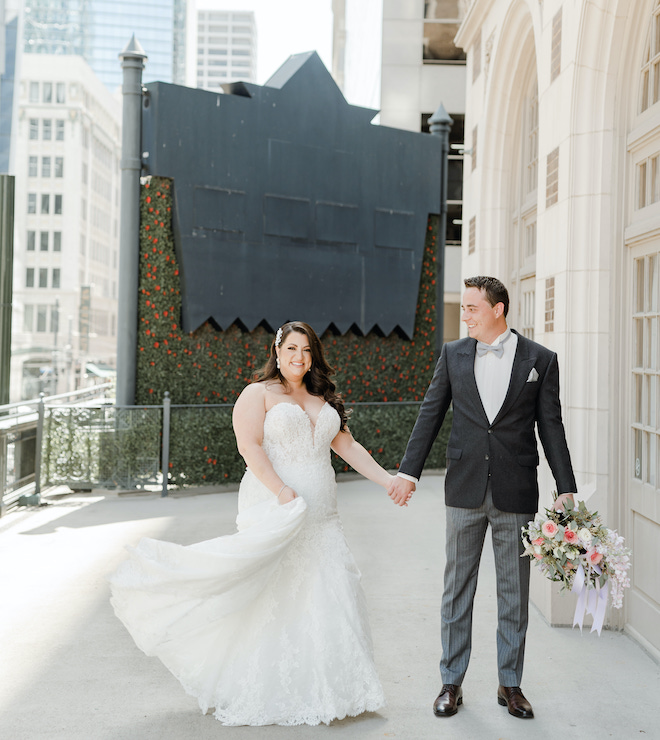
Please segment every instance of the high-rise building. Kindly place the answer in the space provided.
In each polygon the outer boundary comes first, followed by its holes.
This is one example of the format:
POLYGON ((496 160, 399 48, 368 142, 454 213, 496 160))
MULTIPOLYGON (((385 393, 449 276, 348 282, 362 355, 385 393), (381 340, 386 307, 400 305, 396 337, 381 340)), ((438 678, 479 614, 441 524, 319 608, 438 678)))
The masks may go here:
POLYGON ((119 208, 120 105, 80 56, 25 54, 22 63, 16 157, 14 273, 14 306, 12 335, 11 400, 34 397, 41 391, 52 393, 73 389, 85 373, 94 372, 99 363, 113 365, 116 357, 116 333, 119 208))
POLYGON ((423 3, 405 0, 333 0, 333 75, 349 103, 372 108, 381 111, 375 121, 383 125, 414 131, 429 131, 428 120, 442 102, 453 121, 450 137, 447 202, 448 206, 445 258, 444 340, 458 339, 460 329, 462 209, 463 151, 466 87, 465 53, 452 42, 468 6, 466 0, 429 0, 423 3))
POLYGON ((18 83, 20 48, 19 38, 21 18, 20 11, 20 0, 0 0, 0 174, 13 174, 13 134, 16 129, 16 90, 18 83))
POLYGON ((197 87, 213 90, 218 90, 223 83, 242 81, 256 82, 256 58, 257 40, 255 16, 254 12, 200 10, 198 14, 197 29, 197 87))
POLYGON ((189 11, 194 5, 194 0, 92 0, 64 0, 54 3, 50 0, 25 0, 24 49, 27 53, 70 54, 82 56, 109 90, 114 91, 122 84, 122 75, 117 56, 134 33, 149 57, 143 77, 143 82, 158 81, 186 84, 186 31, 188 24, 189 11))

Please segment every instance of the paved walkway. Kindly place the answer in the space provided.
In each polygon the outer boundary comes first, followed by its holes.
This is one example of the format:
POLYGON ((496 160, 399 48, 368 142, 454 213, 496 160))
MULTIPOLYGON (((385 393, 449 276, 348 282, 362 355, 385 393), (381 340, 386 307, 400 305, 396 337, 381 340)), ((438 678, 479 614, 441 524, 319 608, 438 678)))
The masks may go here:
POLYGON ((371 483, 357 479, 340 482, 340 507, 347 536, 362 571, 371 613, 377 662, 388 702, 383 711, 321 727, 224 728, 211 716, 201 716, 197 706, 156 659, 146 658, 135 646, 110 608, 105 577, 123 559, 123 546, 145 535, 187 544, 233 531, 236 502, 235 492, 178 496, 96 494, 54 497, 51 506, 13 513, 0 520, 0 735, 8 740, 197 740, 221 738, 225 740, 302 740, 332 737, 340 740, 381 738, 471 740, 529 740, 564 737, 599 739, 660 738, 660 668, 636 643, 622 633, 604 631, 601 637, 575 630, 550 628, 535 609, 531 610, 524 689, 537 714, 533 721, 517 720, 496 704, 495 616, 496 604, 492 551, 486 544, 476 602, 472 661, 464 684, 465 704, 454 718, 435 719, 430 708, 440 686, 438 667, 444 523, 440 476, 425 476, 409 508, 400 510, 371 483))

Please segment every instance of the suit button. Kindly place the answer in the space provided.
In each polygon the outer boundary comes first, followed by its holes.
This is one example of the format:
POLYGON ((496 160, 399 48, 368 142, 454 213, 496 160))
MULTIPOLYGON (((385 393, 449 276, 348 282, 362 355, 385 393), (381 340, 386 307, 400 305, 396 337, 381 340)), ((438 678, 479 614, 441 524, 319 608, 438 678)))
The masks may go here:
POLYGON ((488 431, 488 434, 492 434, 492 430, 490 428, 488 431))
POLYGON ((489 460, 489 456, 487 454, 485 457, 486 462, 487 461, 489 460))

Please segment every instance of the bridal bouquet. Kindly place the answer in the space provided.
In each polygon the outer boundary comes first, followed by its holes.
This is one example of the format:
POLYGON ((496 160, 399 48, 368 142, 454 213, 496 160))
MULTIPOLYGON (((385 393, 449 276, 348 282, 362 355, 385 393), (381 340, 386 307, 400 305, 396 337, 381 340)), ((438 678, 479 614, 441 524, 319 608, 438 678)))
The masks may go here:
POLYGON ((563 512, 545 508, 545 514, 539 513, 522 530, 522 539, 525 550, 522 556, 530 556, 545 576, 554 581, 561 582, 563 587, 578 595, 573 625, 578 624, 581 629, 585 613, 592 615, 594 619, 591 631, 601 632, 609 593, 613 608, 622 608, 623 588, 631 586, 627 573, 630 566, 630 550, 624 546, 624 539, 615 531, 604 526, 597 512, 590 513, 582 500, 575 508, 569 499, 563 512))

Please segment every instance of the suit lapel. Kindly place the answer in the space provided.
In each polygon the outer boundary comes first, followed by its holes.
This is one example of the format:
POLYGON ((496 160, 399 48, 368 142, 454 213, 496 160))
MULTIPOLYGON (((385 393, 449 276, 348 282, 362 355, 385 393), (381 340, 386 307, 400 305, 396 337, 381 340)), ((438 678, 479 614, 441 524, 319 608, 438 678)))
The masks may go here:
POLYGON ((471 339, 458 351, 459 359, 459 376, 465 385, 466 394, 474 406, 476 413, 481 414, 488 424, 487 416, 477 386, 474 371, 476 348, 476 340, 471 339))
POLYGON ((530 372, 536 362, 537 356, 533 351, 533 344, 524 337, 516 332, 513 332, 517 334, 518 341, 512 369, 510 382, 504 402, 493 422, 493 424, 497 423, 510 409, 515 402, 524 387, 530 372))

